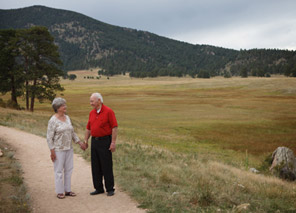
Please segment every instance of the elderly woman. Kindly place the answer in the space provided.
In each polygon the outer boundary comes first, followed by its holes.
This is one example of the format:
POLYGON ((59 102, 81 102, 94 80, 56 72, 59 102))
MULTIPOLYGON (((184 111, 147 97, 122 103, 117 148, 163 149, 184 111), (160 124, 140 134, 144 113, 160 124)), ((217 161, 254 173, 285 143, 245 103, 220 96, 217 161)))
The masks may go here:
POLYGON ((47 141, 51 154, 50 156, 52 161, 54 162, 55 182, 55 188, 58 198, 61 199, 65 198, 65 196, 76 196, 76 194, 71 191, 71 178, 73 167, 73 156, 72 139, 75 143, 79 143, 80 147, 84 150, 85 148, 84 143, 80 142, 80 140, 76 134, 70 120, 69 116, 66 115, 66 103, 65 99, 61 98, 55 98, 52 103, 52 106, 55 112, 55 113, 50 119, 48 123, 47 137, 47 141))

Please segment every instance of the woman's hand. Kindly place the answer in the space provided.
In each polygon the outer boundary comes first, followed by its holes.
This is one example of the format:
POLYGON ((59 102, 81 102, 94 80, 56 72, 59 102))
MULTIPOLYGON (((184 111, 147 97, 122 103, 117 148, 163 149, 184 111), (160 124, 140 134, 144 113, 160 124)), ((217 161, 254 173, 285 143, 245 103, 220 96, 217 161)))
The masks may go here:
POLYGON ((55 150, 54 149, 49 150, 51 151, 51 155, 50 156, 53 163, 56 159, 56 157, 55 150))

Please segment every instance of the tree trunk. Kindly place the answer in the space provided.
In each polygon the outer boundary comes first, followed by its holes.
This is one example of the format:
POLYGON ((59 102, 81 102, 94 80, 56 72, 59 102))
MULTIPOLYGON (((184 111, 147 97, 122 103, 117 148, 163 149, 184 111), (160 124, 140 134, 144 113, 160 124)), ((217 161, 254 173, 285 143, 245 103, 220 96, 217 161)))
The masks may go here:
POLYGON ((35 98, 33 94, 32 93, 31 102, 30 111, 33 112, 34 110, 34 100, 35 98))
MULTIPOLYGON (((29 110, 29 83, 28 79, 26 79, 25 84, 26 98, 26 110, 29 110)), ((25 69, 25 74, 26 78, 28 77, 28 69, 29 71, 28 62, 28 58, 29 57, 25 56, 25 67, 24 71, 25 69)))
POLYGON ((11 77, 11 101, 15 103, 17 105, 18 104, 17 101, 16 91, 15 84, 15 80, 13 74, 11 77))
POLYGON ((34 107, 35 95, 36 85, 37 81, 36 78, 33 82, 32 92, 31 90, 32 94, 31 95, 31 102, 30 111, 33 112, 34 111, 34 107))
POLYGON ((28 82, 26 79, 26 109, 29 110, 29 93, 28 82))

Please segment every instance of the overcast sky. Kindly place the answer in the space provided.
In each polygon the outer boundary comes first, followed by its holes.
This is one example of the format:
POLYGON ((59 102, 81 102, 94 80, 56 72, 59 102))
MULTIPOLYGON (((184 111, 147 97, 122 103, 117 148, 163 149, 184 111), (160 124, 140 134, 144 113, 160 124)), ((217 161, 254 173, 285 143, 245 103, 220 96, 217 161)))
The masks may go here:
POLYGON ((222 47, 236 49, 269 48, 296 50, 296 0, 1 0, 0 9, 12 9, 26 7, 34 5, 42 5, 50 7, 78 12, 104 22, 114 25, 152 32, 159 35, 194 44, 207 44, 222 47))

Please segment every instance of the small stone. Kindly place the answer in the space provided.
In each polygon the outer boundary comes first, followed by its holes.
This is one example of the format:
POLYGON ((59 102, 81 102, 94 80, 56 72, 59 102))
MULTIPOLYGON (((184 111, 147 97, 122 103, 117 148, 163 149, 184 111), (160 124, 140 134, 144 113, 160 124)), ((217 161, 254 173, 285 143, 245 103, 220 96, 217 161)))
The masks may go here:
POLYGON ((250 205, 249 203, 243 203, 245 204, 240 204, 240 205, 236 207, 237 212, 242 212, 247 211, 250 205))
POLYGON ((260 172, 258 170, 254 168, 250 168, 249 171, 257 174, 260 172))
POLYGON ((245 186, 241 184, 236 184, 240 187, 243 188, 245 188, 245 186))

